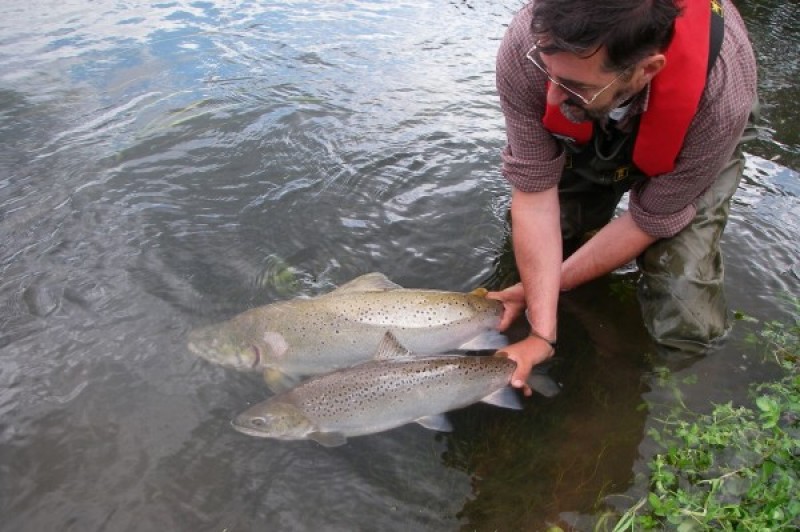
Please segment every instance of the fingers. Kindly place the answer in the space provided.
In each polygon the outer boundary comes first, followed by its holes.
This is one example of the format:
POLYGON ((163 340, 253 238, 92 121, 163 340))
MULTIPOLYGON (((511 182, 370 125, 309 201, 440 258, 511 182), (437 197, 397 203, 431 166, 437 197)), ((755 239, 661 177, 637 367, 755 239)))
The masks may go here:
POLYGON ((516 351, 521 346, 518 344, 514 344, 501 351, 496 352, 494 356, 504 356, 514 361, 517 365, 511 377, 510 382, 511 386, 525 391, 528 387, 526 381, 532 369, 532 364, 527 360, 529 358, 516 351))
POLYGON ((504 307, 504 310, 499 323, 498 322, 497 328, 499 331, 503 331, 507 330, 519 315, 519 312, 515 312, 507 307, 504 307))
POLYGON ((530 395, 530 389, 526 383, 528 377, 532 368, 530 365, 517 361, 517 367, 511 378, 511 383, 512 387, 520 389, 526 392, 525 395, 530 395))
POLYGON ((511 386, 515 388, 520 389, 525 397, 530 397, 533 393, 530 387, 524 379, 520 379, 513 376, 512 375, 511 386))
POLYGON ((487 298, 499 300, 505 303, 517 302, 520 304, 524 305, 525 299, 524 290, 521 283, 519 283, 499 291, 490 291, 485 294, 487 298))
POLYGON ((525 397, 529 397, 532 396, 533 392, 531 388, 527 383, 527 379, 532 370, 532 366, 522 370, 518 362, 518 366, 511 378, 511 386, 515 388, 520 389, 525 397))
POLYGON ((521 288, 521 285, 515 285, 502 291, 496 292, 488 292, 486 295, 487 298, 498 300, 503 304, 503 313, 499 323, 497 329, 501 331, 508 329, 511 325, 519 316, 523 312, 525 305, 524 293, 521 288))
POLYGON ((519 342, 506 346, 503 350, 496 353, 499 356, 505 356, 514 361, 517 365, 512 374, 510 379, 510 383, 512 387, 522 390, 526 397, 532 395, 532 390, 527 382, 533 367, 547 359, 553 355, 553 348, 548 344, 535 337, 529 337, 519 342))

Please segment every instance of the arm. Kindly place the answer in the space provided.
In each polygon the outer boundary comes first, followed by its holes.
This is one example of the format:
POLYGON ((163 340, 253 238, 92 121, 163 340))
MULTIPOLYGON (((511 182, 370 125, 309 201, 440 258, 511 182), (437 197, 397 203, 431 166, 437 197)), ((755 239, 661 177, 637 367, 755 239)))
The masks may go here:
MULTIPOLYGON (((557 186, 564 164, 564 154, 557 142, 544 128, 540 118, 544 112, 546 101, 546 76, 525 58, 525 53, 532 46, 534 37, 530 31, 532 3, 518 12, 509 26, 498 51, 496 68, 497 88, 505 121, 508 142, 502 153, 502 173, 512 186, 511 214, 513 221, 513 242, 518 268, 524 283, 500 292, 492 292, 488 296, 502 301, 505 308, 499 329, 504 330, 525 309, 527 300, 530 320, 538 333, 551 339, 555 338, 557 302, 561 261, 560 217, 557 186)), ((545 340, 533 336, 504 348, 507 355, 518 364, 512 378, 512 386, 524 388, 527 395, 531 393, 524 383, 532 367, 554 354, 552 348, 545 340)))
POLYGON ((589 281, 613 271, 629 262, 639 255, 657 239, 641 230, 636 224, 628 211, 605 226, 592 238, 580 248, 563 263, 561 270, 561 290, 569 290, 589 281))
MULTIPOLYGON (((540 192, 523 192, 515 188, 512 194, 511 210, 513 229, 512 233, 517 265, 521 278, 531 326, 539 335, 555 341, 556 334, 556 313, 560 282, 560 272, 562 257, 562 245, 560 233, 560 215, 557 188, 553 187, 540 192)), ((533 366, 552 356, 554 350, 546 341, 534 335, 506 347, 503 351, 518 364, 512 378, 512 386, 525 389, 526 394, 531 393, 524 384, 533 366)), ((521 308, 517 306, 505 313, 502 326, 506 326, 521 308)))
MULTIPOLYGON (((559 290, 568 290, 608 273, 632 260, 657 239, 640 230, 628 212, 608 224, 566 261, 561 262, 561 244, 557 188, 537 193, 526 193, 515 190, 512 197, 513 234, 517 265, 523 282, 500 292, 490 293, 490 296, 503 301, 505 309, 499 328, 503 330, 511 324, 527 306, 531 327, 540 334, 552 340, 556 339, 556 309, 559 290)), ((534 335, 508 346, 503 351, 519 365, 512 377, 512 385, 522 389, 532 367, 551 357, 554 350, 543 340, 534 335)))

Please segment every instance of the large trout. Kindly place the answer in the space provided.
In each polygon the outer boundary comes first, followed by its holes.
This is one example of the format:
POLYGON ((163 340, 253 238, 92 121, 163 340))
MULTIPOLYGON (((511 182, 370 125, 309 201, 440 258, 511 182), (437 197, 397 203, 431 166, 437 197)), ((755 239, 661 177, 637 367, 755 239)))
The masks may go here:
POLYGON ((392 332, 403 345, 413 351, 436 353, 458 350, 499 349, 507 344, 507 339, 495 330, 502 312, 501 304, 480 294, 402 288, 379 273, 371 273, 357 278, 327 294, 311 298, 296 298, 251 309, 225 322, 192 331, 189 335, 188 347, 194 353, 212 362, 241 370, 263 371, 268 384, 275 390, 285 389, 298 382, 300 377, 316 375, 369 360, 386 332, 392 332))
MULTIPOLYGON (((445 431, 452 429, 443 413, 480 401, 508 408, 521 409, 518 392, 508 385, 517 363, 501 356, 415 355, 401 346, 388 332, 379 347, 374 360, 309 379, 296 387, 253 406, 236 417, 231 424, 236 430, 252 436, 288 440, 311 439, 325 446, 335 446, 345 443, 347 437, 380 432, 414 421, 427 428, 445 431)), ((534 373, 529 380, 530 387, 548 397, 559 392, 559 386, 545 375, 534 373)))

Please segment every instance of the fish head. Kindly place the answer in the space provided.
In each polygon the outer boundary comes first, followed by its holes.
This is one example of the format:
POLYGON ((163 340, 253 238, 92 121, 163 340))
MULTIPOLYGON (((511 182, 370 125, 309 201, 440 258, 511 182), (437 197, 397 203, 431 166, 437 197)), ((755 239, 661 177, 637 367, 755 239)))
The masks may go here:
POLYGON ((253 309, 234 317, 227 321, 193 330, 188 334, 188 349, 195 354, 213 363, 239 370, 263 371, 268 368, 279 367, 283 364, 290 347, 285 335, 272 329, 280 328, 280 323, 274 323, 269 307, 253 309))
POLYGON ((260 370, 262 349, 255 340, 253 336, 230 322, 217 325, 212 325, 193 330, 188 335, 188 348, 191 352, 212 363, 240 370, 260 370))
POLYGON ((252 436, 285 440, 293 440, 304 439, 311 433, 316 432, 316 427, 301 409, 292 404, 271 399, 253 406, 239 415, 231 422, 234 429, 245 434, 252 436))

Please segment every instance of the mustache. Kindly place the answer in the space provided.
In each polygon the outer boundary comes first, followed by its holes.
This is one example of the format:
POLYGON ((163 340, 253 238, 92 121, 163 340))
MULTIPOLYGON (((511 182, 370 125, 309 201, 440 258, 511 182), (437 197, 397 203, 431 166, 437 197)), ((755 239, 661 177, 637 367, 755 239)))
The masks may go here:
POLYGON ((579 102, 575 100, 570 97, 566 99, 562 104, 566 105, 573 107, 583 109, 583 105, 579 102))

